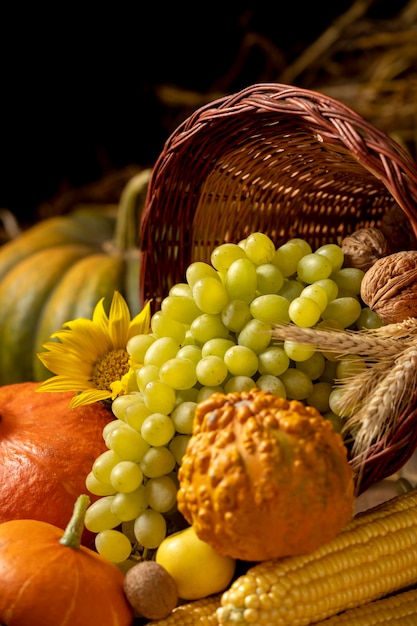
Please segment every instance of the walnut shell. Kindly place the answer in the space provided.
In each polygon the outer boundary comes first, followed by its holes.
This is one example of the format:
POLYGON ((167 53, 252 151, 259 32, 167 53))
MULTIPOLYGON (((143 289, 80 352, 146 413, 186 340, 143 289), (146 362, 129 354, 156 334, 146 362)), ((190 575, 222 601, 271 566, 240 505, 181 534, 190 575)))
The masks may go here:
POLYGON ((361 284, 361 297, 365 304, 377 314, 384 324, 397 323, 404 321, 407 317, 417 317, 417 250, 397 252, 377 260, 370 269, 366 271, 361 284))
POLYGON ((389 254, 394 251, 390 247, 389 241, 381 230, 369 227, 359 229, 344 238, 341 243, 341 247, 344 254, 344 266, 357 268, 366 271, 379 259, 389 254))

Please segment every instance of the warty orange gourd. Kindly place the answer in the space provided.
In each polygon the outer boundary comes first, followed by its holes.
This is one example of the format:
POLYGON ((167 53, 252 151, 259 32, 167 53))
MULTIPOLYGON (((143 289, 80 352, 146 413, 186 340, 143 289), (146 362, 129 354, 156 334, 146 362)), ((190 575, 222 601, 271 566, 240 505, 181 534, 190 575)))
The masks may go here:
POLYGON ((332 424, 313 408, 294 400, 288 401, 261 390, 255 389, 249 392, 224 394, 216 393, 198 405, 195 414, 193 431, 179 470, 178 508, 189 523, 193 525, 198 536, 221 553, 241 560, 260 561, 283 556, 309 553, 332 538, 352 516, 355 499, 353 473, 347 457, 347 450, 340 435, 334 431, 332 424))

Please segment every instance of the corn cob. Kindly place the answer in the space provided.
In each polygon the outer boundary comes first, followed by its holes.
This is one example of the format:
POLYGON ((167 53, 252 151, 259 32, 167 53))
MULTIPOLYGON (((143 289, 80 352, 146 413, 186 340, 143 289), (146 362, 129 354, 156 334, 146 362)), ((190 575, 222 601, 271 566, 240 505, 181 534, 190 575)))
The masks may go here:
POLYGON ((168 617, 160 620, 149 622, 146 626, 197 626, 217 626, 218 624, 216 613, 216 609, 220 606, 221 593, 204 598, 182 604, 176 607, 168 617))
POLYGON ((247 572, 236 579, 222 595, 221 606, 217 611, 218 624, 230 626, 243 625, 270 626, 307 626, 341 612, 367 603, 417 583, 417 490, 412 490, 369 510, 359 514, 349 522, 335 538, 308 555, 266 561, 249 568, 247 572))
POLYGON ((348 610, 324 621, 315 623, 314 626, 416 626, 417 622, 417 589, 413 589, 379 600, 363 605, 357 608, 348 610))

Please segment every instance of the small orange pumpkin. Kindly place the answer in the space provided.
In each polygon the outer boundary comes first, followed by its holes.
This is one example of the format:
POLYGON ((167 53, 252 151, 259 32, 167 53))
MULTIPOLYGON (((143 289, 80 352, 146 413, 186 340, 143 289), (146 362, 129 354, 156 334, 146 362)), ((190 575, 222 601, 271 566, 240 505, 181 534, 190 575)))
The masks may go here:
POLYGON ((123 590, 124 575, 118 567, 94 551, 80 545, 85 512, 91 499, 86 495, 81 495, 76 501, 72 517, 64 532, 56 526, 36 520, 14 520, 0 524, 0 574, 1 582, 0 605, 0 620, 2 624, 17 626, 39 625, 46 626, 79 626, 83 625, 118 626, 132 626, 134 614, 123 590))
POLYGON ((288 401, 256 388, 249 392, 224 394, 216 393, 196 406, 194 428, 179 470, 178 508, 189 523, 193 525, 198 536, 222 554, 246 561, 260 561, 284 556, 309 553, 331 539, 353 515, 354 495, 353 473, 347 457, 347 451, 341 436, 333 430, 333 425, 314 409, 294 400, 288 401))
MULTIPOLYGON (((63 392, 51 393, 35 391, 39 384, 30 382, 0 386, 0 522, 23 518, 40 520, 65 528, 79 494, 86 492, 85 481, 95 459, 107 449, 102 436, 103 427, 113 418, 113 414, 100 403, 72 409, 68 408, 73 393, 63 392)), ((84 530, 83 543, 92 547, 95 534, 84 530)), ((92 501, 98 498, 92 496, 92 501)))

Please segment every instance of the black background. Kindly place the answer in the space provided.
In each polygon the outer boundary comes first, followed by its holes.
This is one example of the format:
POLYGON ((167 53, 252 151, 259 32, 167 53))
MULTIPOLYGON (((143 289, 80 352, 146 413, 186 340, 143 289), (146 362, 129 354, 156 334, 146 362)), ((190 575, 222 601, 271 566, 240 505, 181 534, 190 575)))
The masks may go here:
MULTIPOLYGON (((151 166, 160 152, 164 142, 187 112, 164 107, 157 96, 157 87, 164 84, 204 93, 221 83, 234 63, 245 35, 252 32, 271 41, 280 51, 285 62, 290 63, 352 4, 348 1, 332 2, 297 2, 198 4, 183 10, 177 3, 164 6, 156 3, 143 9, 142 3, 101 7, 96 12, 68 4, 51 5, 52 9, 19 8, 2 16, 0 29, 1 77, 0 108, 0 207, 7 207, 19 217, 35 219, 38 205, 66 187, 77 187, 98 180, 110 171, 132 164, 151 166)), ((262 80, 265 60, 254 50, 245 60, 240 72, 226 88, 233 91, 262 80)), ((392 2, 375 2, 374 14, 381 16, 392 10, 392 2)), ((404 2, 396 2, 398 11, 404 2)))

